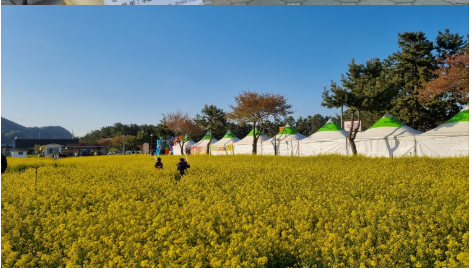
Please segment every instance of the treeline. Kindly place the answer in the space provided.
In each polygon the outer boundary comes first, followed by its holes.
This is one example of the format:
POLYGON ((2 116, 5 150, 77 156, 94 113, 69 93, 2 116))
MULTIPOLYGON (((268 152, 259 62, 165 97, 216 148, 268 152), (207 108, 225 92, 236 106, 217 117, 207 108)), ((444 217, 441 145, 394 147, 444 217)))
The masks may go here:
MULTIPOLYGON (((398 34, 398 41, 399 51, 393 53, 384 60, 373 58, 364 63, 356 63, 354 59, 348 65, 348 71, 341 75, 340 85, 332 81, 329 89, 324 89, 322 106, 330 108, 338 108, 342 106, 346 109, 346 119, 350 119, 354 113, 361 113, 361 120, 381 117, 387 110, 400 121, 417 130, 424 132, 439 126, 459 112, 468 99, 468 56, 469 52, 468 35, 466 40, 458 34, 452 34, 448 28, 443 34, 440 30, 434 42, 427 39, 424 32, 406 32, 398 34)), ((363 125, 370 126, 366 121, 362 121, 363 125)))
MULTIPOLYGON (((176 136, 168 127, 164 125, 163 120, 158 125, 144 125, 116 123, 112 126, 103 127, 99 130, 95 130, 80 138, 80 141, 95 143, 106 143, 111 147, 117 149, 122 149, 123 141, 123 134, 125 139, 125 146, 126 150, 136 150, 141 149, 142 144, 151 141, 151 134, 153 135, 152 140, 154 141, 161 137, 165 139, 176 136)), ((279 127, 285 126, 287 122, 296 128, 303 135, 308 136, 316 131, 328 121, 329 117, 318 114, 306 117, 307 118, 300 117, 296 119, 290 116, 285 119, 278 119, 275 121, 266 121, 266 127, 263 132, 270 138, 279 132, 279 127)), ((224 127, 214 131, 214 137, 220 139, 224 136, 227 130, 231 130, 237 137, 241 139, 247 136, 252 128, 250 124, 243 125, 241 126, 235 123, 224 121, 224 127)), ((189 134, 190 138, 196 142, 203 138, 207 131, 203 129, 199 129, 191 134, 189 134)), ((340 116, 338 115, 334 118, 339 123, 340 116)))
MULTIPOLYGON (((458 113, 468 100, 469 94, 468 84, 469 76, 469 54, 468 41, 458 34, 451 34, 448 28, 444 33, 438 32, 435 42, 428 40, 423 32, 406 32, 398 34, 398 41, 399 51, 395 52, 383 60, 376 58, 371 59, 364 63, 356 63, 354 59, 348 65, 348 71, 341 75, 341 84, 332 81, 329 90, 325 87, 322 95, 323 99, 322 105, 331 108, 346 107, 349 119, 361 121, 366 117, 370 118, 388 110, 400 121, 417 130, 423 132, 430 130, 440 125, 458 113)), ((357 153, 355 142, 356 135, 359 130, 350 128, 348 137, 353 155, 357 153)))

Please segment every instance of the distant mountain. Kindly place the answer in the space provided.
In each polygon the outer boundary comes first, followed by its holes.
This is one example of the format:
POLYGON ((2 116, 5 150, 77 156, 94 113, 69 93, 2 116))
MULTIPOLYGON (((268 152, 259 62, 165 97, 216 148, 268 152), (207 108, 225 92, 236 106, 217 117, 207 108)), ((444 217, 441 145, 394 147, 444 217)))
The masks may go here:
POLYGON ((35 127, 25 127, 9 120, 5 118, 1 117, 1 140, 2 144, 9 143, 10 145, 16 136, 19 139, 38 139, 40 135, 40 139, 68 138, 72 138, 72 134, 64 128, 59 126, 35 127))

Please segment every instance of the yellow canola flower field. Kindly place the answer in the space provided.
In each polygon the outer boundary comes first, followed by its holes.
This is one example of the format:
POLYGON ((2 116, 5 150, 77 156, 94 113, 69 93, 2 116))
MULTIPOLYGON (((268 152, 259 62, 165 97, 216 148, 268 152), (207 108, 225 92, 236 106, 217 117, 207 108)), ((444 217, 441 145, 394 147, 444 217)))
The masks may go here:
POLYGON ((129 155, 68 158, 55 161, 48 158, 8 159, 9 167, 1 179, 1 267, 469 267, 469 158, 379 158, 332 156, 298 157, 250 156, 190 156, 191 167, 180 183, 176 166, 178 156, 163 156, 164 170, 154 170, 155 159, 148 155, 129 155), (34 166, 39 166, 36 186, 34 166))

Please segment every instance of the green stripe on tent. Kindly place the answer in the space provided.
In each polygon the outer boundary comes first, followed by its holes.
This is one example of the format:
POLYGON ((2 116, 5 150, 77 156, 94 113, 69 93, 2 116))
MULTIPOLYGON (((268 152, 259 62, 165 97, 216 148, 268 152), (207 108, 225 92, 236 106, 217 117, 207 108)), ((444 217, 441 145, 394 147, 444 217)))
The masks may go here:
POLYGON ((236 136, 229 130, 228 131, 224 136, 222 139, 227 138, 231 138, 229 139, 236 138, 236 136))
MULTIPOLYGON (((252 136, 253 136, 254 132, 254 130, 250 130, 252 131, 245 137, 252 136)), ((258 128, 257 130, 256 128, 256 134, 260 133, 259 132, 258 128)), ((262 131, 261 135, 265 135, 262 131)))
POLYGON ((299 132, 292 127, 290 126, 286 126, 282 131, 277 134, 277 135, 288 134, 298 134, 299 132))
POLYGON ((320 128, 317 132, 328 131, 336 131, 343 130, 342 128, 335 123, 331 122, 332 123, 327 123, 320 128))
POLYGON ((202 140, 210 140, 210 135, 211 134, 207 133, 202 140))
POLYGON ((445 124, 450 123, 454 123, 466 121, 469 121, 469 110, 465 110, 467 111, 461 111, 453 117, 446 122, 445 123, 445 124))
POLYGON ((387 113, 387 114, 378 121, 372 126, 369 128, 386 127, 401 127, 405 125, 401 122, 387 113), (388 114, 388 118, 387 116, 388 114))

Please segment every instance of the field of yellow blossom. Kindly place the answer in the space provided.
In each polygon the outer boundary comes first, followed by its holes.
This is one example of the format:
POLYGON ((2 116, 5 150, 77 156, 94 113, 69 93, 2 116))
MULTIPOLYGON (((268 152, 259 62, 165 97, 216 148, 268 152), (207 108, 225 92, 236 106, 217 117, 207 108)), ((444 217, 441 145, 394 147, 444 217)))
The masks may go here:
POLYGON ((178 157, 163 156, 164 170, 154 170, 155 159, 148 155, 73 157, 55 161, 49 158, 8 158, 9 166, 1 181, 1 267, 469 267, 469 158, 379 158, 332 156, 298 157, 250 156, 190 156, 191 167, 180 183, 176 166, 178 157))

